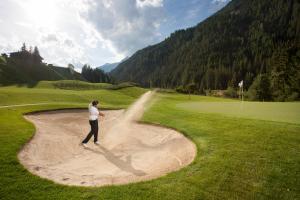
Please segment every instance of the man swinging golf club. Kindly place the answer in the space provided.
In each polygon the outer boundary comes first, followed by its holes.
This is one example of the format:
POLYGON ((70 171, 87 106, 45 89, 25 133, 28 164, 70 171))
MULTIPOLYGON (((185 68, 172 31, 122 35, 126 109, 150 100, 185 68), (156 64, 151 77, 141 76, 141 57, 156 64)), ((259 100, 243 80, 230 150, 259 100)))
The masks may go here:
POLYGON ((99 145, 98 138, 98 117, 99 115, 104 117, 105 115, 98 110, 97 106, 99 102, 96 99, 89 104, 89 123, 91 127, 91 130, 86 137, 82 142, 82 145, 87 148, 88 147, 87 144, 91 137, 94 136, 94 144, 99 145))

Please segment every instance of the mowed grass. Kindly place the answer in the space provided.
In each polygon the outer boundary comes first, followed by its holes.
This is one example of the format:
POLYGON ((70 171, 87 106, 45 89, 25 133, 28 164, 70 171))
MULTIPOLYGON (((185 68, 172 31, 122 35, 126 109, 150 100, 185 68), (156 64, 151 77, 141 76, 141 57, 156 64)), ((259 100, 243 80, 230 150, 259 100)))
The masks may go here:
POLYGON ((100 89, 106 89, 112 86, 112 84, 106 83, 91 83, 78 80, 60 80, 56 81, 41 81, 37 83, 36 88, 52 88, 65 89, 80 90, 95 89, 93 90, 100 89))
POLYGON ((56 104, 60 104, 69 105, 67 104, 86 105, 92 100, 97 98, 100 102, 100 107, 117 108, 122 108, 127 106, 131 103, 146 90, 141 88, 134 87, 130 87, 117 90, 108 90, 104 89, 96 90, 81 90, 83 91, 73 90, 54 89, 48 88, 36 88, 18 87, 13 86, 9 87, 0 87, 0 106, 12 105, 19 104, 42 103, 56 104))
POLYGON ((220 114, 231 117, 238 117, 254 119, 259 119, 263 120, 285 122, 296 123, 300 123, 300 102, 254 102, 244 101, 246 102, 238 101, 232 102, 187 102, 178 104, 177 107, 191 111, 194 111, 204 113, 211 113, 220 114))
POLYGON ((150 181, 126 185, 91 188, 63 186, 30 174, 17 160, 17 153, 23 144, 27 142, 34 132, 34 126, 23 119, 22 114, 31 111, 81 106, 85 107, 90 98, 98 97, 107 108, 119 108, 122 104, 125 108, 146 90, 135 88, 125 89, 118 91, 90 91, 42 90, 19 88, 0 88, 0 95, 5 90, 5 102, 0 98, 0 105, 22 103, 38 103, 42 101, 55 102, 48 105, 43 105, 7 108, 0 108, 0 195, 1 199, 152 199, 270 199, 300 199, 300 125, 298 124, 232 117, 214 113, 202 113, 197 110, 192 110, 180 107, 182 103, 197 102, 234 102, 233 100, 198 96, 192 96, 192 100, 188 100, 188 96, 176 94, 156 94, 143 118, 143 122, 160 124, 177 129, 193 140, 197 146, 198 152, 196 159, 191 165, 177 172, 171 173, 161 178, 150 181))

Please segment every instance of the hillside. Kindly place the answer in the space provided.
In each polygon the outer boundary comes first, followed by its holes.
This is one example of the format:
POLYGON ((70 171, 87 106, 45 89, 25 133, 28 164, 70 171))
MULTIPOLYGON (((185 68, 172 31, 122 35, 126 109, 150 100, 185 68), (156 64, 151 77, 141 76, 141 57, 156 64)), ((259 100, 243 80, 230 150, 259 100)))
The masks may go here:
POLYGON ((97 69, 101 69, 102 70, 106 73, 108 73, 115 69, 119 64, 127 60, 129 57, 126 57, 119 62, 111 63, 107 63, 101 66, 97 67, 97 69))
POLYGON ((102 70, 107 73, 111 71, 117 67, 119 63, 119 62, 115 63, 107 63, 101 66, 97 67, 98 68, 102 70))
POLYGON ((228 5, 212 16, 192 28, 177 31, 160 43, 138 51, 131 57, 120 64, 110 73, 118 82, 127 81, 136 82, 144 86, 160 87, 165 88, 185 87, 190 84, 195 84, 195 92, 202 93, 206 90, 225 89, 229 86, 236 87, 239 81, 244 80, 244 85, 247 90, 255 82, 254 89, 263 84, 256 83, 262 79, 257 75, 264 75, 267 87, 264 91, 270 91, 270 99, 283 100, 292 95, 298 96, 300 89, 300 58, 299 43, 300 29, 299 2, 292 0, 263 0, 232 0, 228 5))
POLYGON ((50 66, 54 71, 58 73, 62 76, 64 80, 85 80, 80 73, 79 73, 74 70, 68 69, 70 68, 55 66, 51 66, 50 64, 50 66))
POLYGON ((46 64, 42 62, 42 57, 39 56, 39 53, 37 56, 29 52, 24 49, 24 50, 17 52, 11 53, 9 57, 5 54, 1 55, 0 70, 0 85, 22 84, 35 85, 38 81, 45 80, 64 80, 69 79, 80 80, 84 80, 81 74, 69 68, 65 68, 46 64))

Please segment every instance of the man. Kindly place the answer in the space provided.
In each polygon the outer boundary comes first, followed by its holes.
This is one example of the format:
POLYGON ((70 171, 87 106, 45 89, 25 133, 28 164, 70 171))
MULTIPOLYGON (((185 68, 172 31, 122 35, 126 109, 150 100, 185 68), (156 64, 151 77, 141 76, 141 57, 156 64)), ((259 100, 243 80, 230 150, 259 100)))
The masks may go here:
POLYGON ((98 110, 97 106, 99 102, 96 100, 89 104, 89 121, 91 128, 91 130, 84 140, 82 141, 82 145, 85 147, 87 147, 87 144, 91 137, 94 136, 94 144, 99 145, 98 138, 98 117, 99 115, 104 117, 105 115, 98 110))

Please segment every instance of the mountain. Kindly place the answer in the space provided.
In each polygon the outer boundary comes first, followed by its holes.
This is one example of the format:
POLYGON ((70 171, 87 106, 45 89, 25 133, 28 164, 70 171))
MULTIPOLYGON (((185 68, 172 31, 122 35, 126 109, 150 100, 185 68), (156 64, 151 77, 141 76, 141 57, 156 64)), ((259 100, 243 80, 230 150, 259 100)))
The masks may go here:
POLYGON ((207 90, 220 89, 225 89, 229 87, 237 87, 239 81, 244 80, 245 89, 259 90, 263 86, 270 91, 270 98, 277 100, 284 100, 292 96, 299 96, 300 90, 300 53, 299 49, 300 23, 300 3, 296 0, 232 0, 227 6, 194 27, 176 31, 163 41, 155 45, 150 46, 136 52, 132 57, 121 63, 111 73, 115 80, 119 82, 129 81, 138 83, 144 86, 168 88, 183 87, 193 84, 196 93, 203 93, 207 90), (260 84, 262 74, 264 82, 260 84))
POLYGON ((129 57, 125 57, 125 58, 120 61, 121 62, 111 63, 107 63, 101 66, 97 67, 97 68, 102 70, 107 73, 109 73, 113 70, 121 63, 127 60, 129 57))
POLYGON ((97 67, 97 68, 102 70, 107 73, 111 72, 111 71, 117 67, 120 62, 116 62, 118 63, 107 63, 101 66, 97 67))

